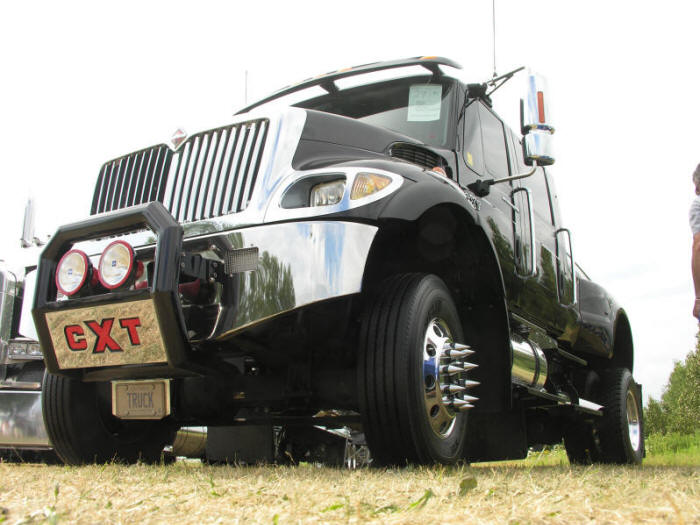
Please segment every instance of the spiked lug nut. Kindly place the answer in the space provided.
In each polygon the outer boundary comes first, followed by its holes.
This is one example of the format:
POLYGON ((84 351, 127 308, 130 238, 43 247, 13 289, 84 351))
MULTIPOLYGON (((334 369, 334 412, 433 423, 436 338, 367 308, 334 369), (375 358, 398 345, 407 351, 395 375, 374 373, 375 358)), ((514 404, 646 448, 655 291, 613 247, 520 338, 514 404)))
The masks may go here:
POLYGON ((460 385, 454 384, 449 384, 445 385, 441 385, 441 389, 443 394, 456 394, 462 392, 466 390, 466 387, 460 385))
POLYGON ((468 409, 473 407, 474 406, 469 403, 461 399, 457 398, 454 399, 453 399, 449 402, 449 406, 450 406, 458 410, 468 409))
POLYGON ((462 362, 463 369, 464 371, 468 371, 470 370, 478 367, 478 365, 466 362, 464 362, 463 364, 462 362))
POLYGON ((465 357, 474 353, 474 351, 470 349, 470 347, 466 345, 455 343, 445 343, 443 347, 443 355, 452 358, 456 358, 465 357))
POLYGON ((469 403, 472 403, 478 401, 479 398, 471 396, 465 394, 462 397, 463 400, 469 403))
POLYGON ((443 347, 443 351, 445 351, 449 349, 456 350, 470 350, 470 346, 453 342, 446 342, 443 347))
POLYGON ((462 385, 466 388, 473 388, 480 385, 480 382, 471 380, 464 380, 463 382, 462 380, 462 385))
POLYGON ((458 366, 450 365, 445 365, 441 367, 440 371, 442 374, 453 375, 459 374, 465 372, 464 368, 458 366))
POLYGON ((473 353, 473 351, 469 350, 458 350, 448 349, 443 352, 442 356, 447 358, 454 359, 464 358, 473 353))

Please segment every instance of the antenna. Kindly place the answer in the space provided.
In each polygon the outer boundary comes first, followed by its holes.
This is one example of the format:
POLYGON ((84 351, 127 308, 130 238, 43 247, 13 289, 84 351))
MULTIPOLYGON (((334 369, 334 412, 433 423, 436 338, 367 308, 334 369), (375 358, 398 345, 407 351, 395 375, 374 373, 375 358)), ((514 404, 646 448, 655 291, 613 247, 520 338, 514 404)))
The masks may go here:
POLYGON ((495 0, 492 0, 492 25, 493 47, 493 76, 494 80, 497 76, 496 59, 496 15, 495 0))

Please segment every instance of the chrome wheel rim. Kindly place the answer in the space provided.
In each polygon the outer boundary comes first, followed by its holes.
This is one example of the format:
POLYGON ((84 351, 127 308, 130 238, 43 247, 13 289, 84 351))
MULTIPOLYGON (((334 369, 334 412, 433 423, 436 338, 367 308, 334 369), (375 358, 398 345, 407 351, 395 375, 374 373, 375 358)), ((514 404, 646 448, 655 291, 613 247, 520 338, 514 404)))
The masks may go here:
POLYGON ((626 409, 628 429, 630 445, 635 452, 639 451, 641 440, 641 425, 636 397, 631 389, 627 391, 626 402, 626 409))
POLYGON ((467 371, 476 366, 462 361, 464 357, 473 353, 468 347, 454 342, 447 323, 443 319, 433 318, 427 325, 423 341, 423 360, 422 364, 424 401, 425 409, 430 428, 435 435, 443 439, 449 438, 455 430, 458 413, 472 407, 471 403, 477 399, 464 394, 465 390, 479 383, 465 379, 467 371))

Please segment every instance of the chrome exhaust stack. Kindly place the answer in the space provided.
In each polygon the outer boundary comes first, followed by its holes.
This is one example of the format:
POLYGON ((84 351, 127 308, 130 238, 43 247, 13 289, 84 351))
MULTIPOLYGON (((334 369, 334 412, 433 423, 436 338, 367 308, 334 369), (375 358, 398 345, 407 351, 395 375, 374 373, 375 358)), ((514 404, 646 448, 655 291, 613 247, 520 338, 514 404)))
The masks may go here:
POLYGON ((541 348, 535 343, 529 340, 514 336, 511 337, 512 359, 511 379, 513 383, 530 388, 543 390, 547 379, 548 367, 546 358, 541 348))

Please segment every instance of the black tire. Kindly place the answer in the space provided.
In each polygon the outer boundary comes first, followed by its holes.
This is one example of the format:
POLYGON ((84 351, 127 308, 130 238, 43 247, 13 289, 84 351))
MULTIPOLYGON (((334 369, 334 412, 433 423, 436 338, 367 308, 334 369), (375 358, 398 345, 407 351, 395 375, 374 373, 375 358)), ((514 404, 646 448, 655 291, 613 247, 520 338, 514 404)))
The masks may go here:
POLYGON ((160 461, 164 446, 172 442, 177 428, 164 421, 123 421, 111 416, 109 383, 86 383, 62 376, 54 375, 47 372, 44 376, 43 383, 42 409, 47 433, 56 453, 65 463, 73 465, 112 462, 134 463, 140 461, 151 463, 160 461))
POLYGON ((431 320, 438 318, 444 321, 454 341, 463 342, 462 328, 454 303, 443 281, 434 275, 406 274, 391 278, 384 283, 366 308, 361 327, 358 371, 360 407, 366 439, 371 452, 373 465, 403 465, 407 463, 430 464, 435 463, 452 464, 462 457, 466 434, 467 417, 465 412, 457 412, 448 435, 440 436, 433 430, 426 407, 426 387, 424 383, 423 356, 426 333, 431 320))
POLYGON ((598 434, 600 445, 601 461, 606 463, 627 464, 641 464, 644 454, 643 416, 640 387, 635 382, 630 371, 626 368, 617 368, 606 371, 603 375, 602 388, 600 395, 600 402, 604 407, 604 414, 598 426, 598 434))

